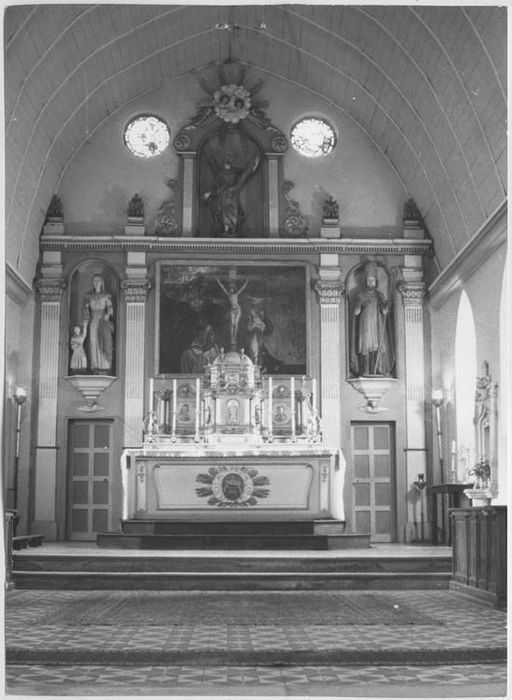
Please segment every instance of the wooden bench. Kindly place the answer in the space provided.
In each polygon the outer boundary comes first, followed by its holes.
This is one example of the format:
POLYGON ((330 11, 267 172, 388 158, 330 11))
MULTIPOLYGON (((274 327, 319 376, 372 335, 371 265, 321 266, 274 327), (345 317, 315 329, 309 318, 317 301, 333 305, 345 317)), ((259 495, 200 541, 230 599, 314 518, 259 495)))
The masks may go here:
POLYGON ((41 535, 33 534, 35 535, 30 535, 14 536, 12 539, 12 546, 13 550, 19 550, 24 549, 28 547, 34 547, 41 546, 45 535, 41 535))

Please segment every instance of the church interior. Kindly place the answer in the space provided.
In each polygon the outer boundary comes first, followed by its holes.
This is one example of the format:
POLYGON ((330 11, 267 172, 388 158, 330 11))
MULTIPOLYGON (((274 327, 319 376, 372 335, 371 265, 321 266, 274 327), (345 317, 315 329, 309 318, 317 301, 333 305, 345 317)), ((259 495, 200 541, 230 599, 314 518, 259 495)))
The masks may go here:
POLYGON ((398 696, 421 696, 436 683, 447 692, 503 696, 506 682, 506 550, 508 488, 509 276, 507 261, 507 7, 493 4, 437 6, 419 2, 411 6, 274 4, 261 5, 10 4, 4 14, 5 258, 5 346, 2 456, 8 693, 62 694, 64 689, 142 694, 149 687, 157 694, 273 694, 374 694, 387 683, 398 696))

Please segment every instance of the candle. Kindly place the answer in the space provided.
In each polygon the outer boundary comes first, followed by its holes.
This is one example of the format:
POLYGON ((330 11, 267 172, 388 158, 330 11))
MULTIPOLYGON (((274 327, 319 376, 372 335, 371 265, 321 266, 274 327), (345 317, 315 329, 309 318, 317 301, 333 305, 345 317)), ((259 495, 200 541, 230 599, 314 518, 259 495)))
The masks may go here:
POLYGON ((149 411, 151 412, 153 411, 154 391, 154 379, 150 377, 149 388, 150 395, 149 398, 149 411))
POLYGON ((452 440, 452 447, 451 451, 453 455, 455 455, 457 451, 456 448, 456 441, 454 440, 452 440))
POLYGON ((290 380, 291 404, 291 424, 292 440, 295 436, 295 381, 293 376, 290 380))
POLYGON ((176 427, 177 405, 177 381, 175 377, 173 380, 173 385, 172 408, 172 436, 174 437, 176 433, 176 427))
POLYGON ((198 438, 199 430, 200 406, 200 379, 196 377, 196 397, 195 420, 195 428, 196 438, 198 438))
POLYGON ((272 379, 270 376, 268 379, 268 425, 269 435, 271 435, 273 426, 272 425, 272 379))
POLYGON ((317 383, 316 378, 312 378, 312 406, 314 414, 316 414, 317 410, 317 388, 316 390, 317 383))

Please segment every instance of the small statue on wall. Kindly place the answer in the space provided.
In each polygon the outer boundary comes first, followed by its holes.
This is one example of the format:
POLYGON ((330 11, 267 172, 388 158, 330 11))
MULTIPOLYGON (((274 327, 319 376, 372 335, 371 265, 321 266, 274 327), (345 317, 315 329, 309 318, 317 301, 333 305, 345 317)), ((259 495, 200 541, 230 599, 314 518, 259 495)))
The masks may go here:
POLYGON ((87 321, 83 321, 82 326, 75 326, 73 329, 73 333, 70 339, 70 347, 72 352, 70 362, 70 369, 73 374, 79 374, 87 369, 87 359, 84 348, 84 344, 87 333, 87 321))
POLYGON ((104 288, 104 280, 102 274, 95 274, 92 278, 92 290, 85 295, 83 307, 83 318, 88 327, 87 339, 88 343, 88 365, 93 374, 112 374, 113 366, 113 336, 114 332, 113 315, 113 307, 111 295, 104 288))
POLYGON ((230 153, 226 153, 221 164, 209 156, 207 161, 214 178, 213 188, 203 194, 203 200, 209 206, 214 235, 219 235, 227 237, 236 237, 241 234, 244 217, 244 213, 240 200, 240 193, 259 166, 260 160, 258 156, 251 157, 242 167, 237 167, 230 153))
POLYGON ((322 206, 322 215, 324 221, 339 220, 339 205, 337 201, 330 195, 324 199, 322 206))
POLYGON ((350 300, 351 309, 350 358, 350 369, 352 374, 356 376, 391 376, 394 364, 394 356, 392 338, 389 301, 378 288, 379 283, 378 266, 373 263, 367 263, 363 269, 363 276, 352 292, 350 300))
POLYGON ((144 218, 144 202, 139 194, 135 194, 130 201, 128 207, 127 213, 129 218, 144 218))

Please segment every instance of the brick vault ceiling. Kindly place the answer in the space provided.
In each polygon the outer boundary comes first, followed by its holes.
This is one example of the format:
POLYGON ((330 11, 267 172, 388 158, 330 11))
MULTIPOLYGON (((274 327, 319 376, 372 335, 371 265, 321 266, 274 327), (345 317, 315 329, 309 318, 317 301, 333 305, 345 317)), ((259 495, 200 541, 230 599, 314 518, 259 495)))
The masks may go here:
POLYGON ((506 9, 489 6, 428 7, 281 5, 258 6, 84 5, 10 6, 5 17, 5 95, 7 260, 29 278, 38 255, 38 238, 51 195, 55 192, 67 165, 88 137, 84 132, 85 79, 87 83, 87 110, 89 135, 121 106, 157 88, 162 83, 227 59, 229 40, 236 60, 320 95, 355 122, 388 159, 408 194, 414 198, 431 233, 440 267, 444 268, 506 199, 506 9), (236 27, 234 32, 218 30, 217 24, 228 23, 236 27))

